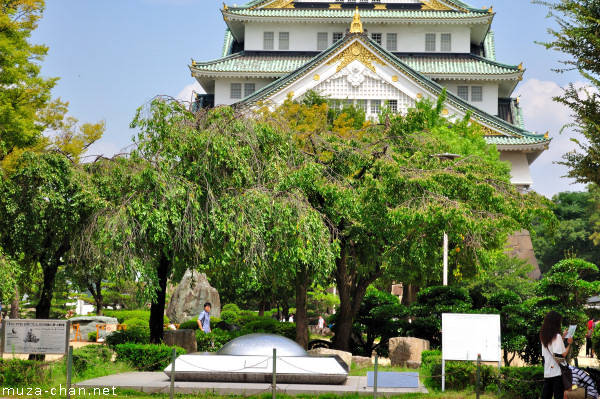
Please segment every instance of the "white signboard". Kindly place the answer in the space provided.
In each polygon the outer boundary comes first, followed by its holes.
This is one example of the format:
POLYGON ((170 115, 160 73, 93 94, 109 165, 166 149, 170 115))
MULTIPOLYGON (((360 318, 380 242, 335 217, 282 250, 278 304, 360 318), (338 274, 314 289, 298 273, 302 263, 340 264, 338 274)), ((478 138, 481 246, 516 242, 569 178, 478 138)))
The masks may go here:
POLYGON ((69 321, 63 320, 50 320, 6 319, 2 321, 2 352, 10 353, 29 354, 63 354, 67 353, 69 345, 69 321))
POLYGON ((501 343, 500 316, 493 314, 462 314, 444 313, 442 316, 442 360, 451 360, 477 361, 478 354, 480 354, 482 361, 495 362, 501 362, 501 343))

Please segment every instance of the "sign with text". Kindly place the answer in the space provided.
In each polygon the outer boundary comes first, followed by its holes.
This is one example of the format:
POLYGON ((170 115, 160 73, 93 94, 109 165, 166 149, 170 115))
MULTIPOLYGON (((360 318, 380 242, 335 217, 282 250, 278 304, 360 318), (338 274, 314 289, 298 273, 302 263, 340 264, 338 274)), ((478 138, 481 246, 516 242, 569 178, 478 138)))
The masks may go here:
POLYGON ((442 316, 442 360, 453 360, 476 361, 479 353, 483 361, 501 362, 501 345, 500 316, 493 314, 462 314, 444 313, 442 316))
POLYGON ((8 319, 2 320, 2 352, 24 354, 66 354, 69 346, 69 331, 70 325, 69 321, 64 320, 8 319))

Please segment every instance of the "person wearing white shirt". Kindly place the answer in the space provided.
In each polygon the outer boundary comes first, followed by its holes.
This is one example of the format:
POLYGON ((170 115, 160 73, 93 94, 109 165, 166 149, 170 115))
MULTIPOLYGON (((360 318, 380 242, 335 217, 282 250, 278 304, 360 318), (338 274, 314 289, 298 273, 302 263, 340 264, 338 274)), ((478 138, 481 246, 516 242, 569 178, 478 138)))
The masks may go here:
POLYGON ((544 382, 541 399, 563 399, 565 388, 562 381, 561 370, 558 364, 552 354, 559 354, 564 358, 567 354, 574 339, 568 337, 568 345, 565 349, 561 332, 562 315, 555 311, 550 311, 545 317, 540 332, 540 338, 542 349, 542 353, 544 360, 544 382))

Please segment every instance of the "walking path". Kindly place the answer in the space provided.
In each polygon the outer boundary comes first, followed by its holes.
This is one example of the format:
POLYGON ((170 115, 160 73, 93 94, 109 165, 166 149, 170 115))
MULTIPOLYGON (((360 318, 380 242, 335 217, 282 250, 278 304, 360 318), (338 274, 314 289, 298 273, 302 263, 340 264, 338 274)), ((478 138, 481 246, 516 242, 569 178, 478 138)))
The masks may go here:
MULTIPOLYGON (((164 372, 128 372, 89 380, 76 383, 73 387, 98 388, 108 388, 112 390, 113 387, 140 391, 146 393, 169 393, 170 385, 170 380, 164 372)), ((265 383, 200 382, 181 382, 175 381, 175 393, 186 394, 209 393, 224 395, 255 395, 271 391, 271 384, 265 383)), ((281 384, 277 384, 277 392, 290 395, 331 393, 338 395, 350 393, 373 394, 373 387, 367 387, 367 377, 350 376, 344 385, 281 384)), ((383 395, 395 395, 407 393, 429 393, 421 383, 419 388, 378 388, 377 393, 383 395)))

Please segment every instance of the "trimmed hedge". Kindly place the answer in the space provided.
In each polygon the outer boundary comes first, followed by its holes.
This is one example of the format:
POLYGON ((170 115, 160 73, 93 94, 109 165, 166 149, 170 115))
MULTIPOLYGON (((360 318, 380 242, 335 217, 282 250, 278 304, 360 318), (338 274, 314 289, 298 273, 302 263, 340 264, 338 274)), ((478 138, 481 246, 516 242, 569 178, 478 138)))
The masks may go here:
POLYGON ((294 340, 296 336, 296 327, 295 323, 284 322, 280 322, 269 317, 256 317, 255 315, 254 320, 249 321, 242 326, 242 335, 254 333, 270 333, 284 336, 290 339, 294 340))
POLYGON ((540 397, 543 385, 544 373, 542 366, 530 366, 526 367, 502 367, 501 370, 502 377, 501 390, 506 396, 515 399, 536 399, 540 397))
POLYGON ((150 333, 149 328, 137 327, 134 326, 125 330, 120 330, 113 332, 106 337, 105 341, 108 346, 114 349, 115 346, 120 344, 131 343, 147 344, 150 343, 150 333))
POLYGON ((111 361, 113 351, 107 347, 102 345, 87 345, 73 351, 72 361, 73 373, 76 374, 83 374, 90 366, 94 366, 111 361))
POLYGON ((39 385, 49 379, 49 375, 48 364, 42 361, 34 361, 18 359, 0 359, 0 387, 18 387, 39 385))
MULTIPOLYGON (((134 367, 142 371, 161 371, 171 363, 172 357, 172 351, 173 347, 162 344, 161 345, 149 344, 138 344, 129 343, 116 345, 114 349, 117 355, 117 360, 128 362, 134 367)), ((177 357, 186 353, 183 348, 175 347, 177 352, 177 357)))
POLYGON ((121 324, 125 324, 127 329, 135 327, 148 328, 149 328, 149 322, 150 321, 137 318, 133 318, 131 319, 127 319, 121 324))
POLYGON ((239 336, 242 335, 240 331, 236 331, 230 332, 222 330, 218 328, 212 328, 212 333, 206 333, 201 330, 196 330, 197 350, 201 352, 212 352, 217 351, 223 346, 230 341, 239 336))
MULTIPOLYGON (((120 324, 124 324, 125 320, 133 319, 137 319, 144 320, 148 325, 150 318, 150 310, 112 310, 103 310, 103 314, 108 317, 112 317, 116 318, 120 324)), ((163 324, 168 324, 169 320, 166 314, 163 318, 163 324)))

